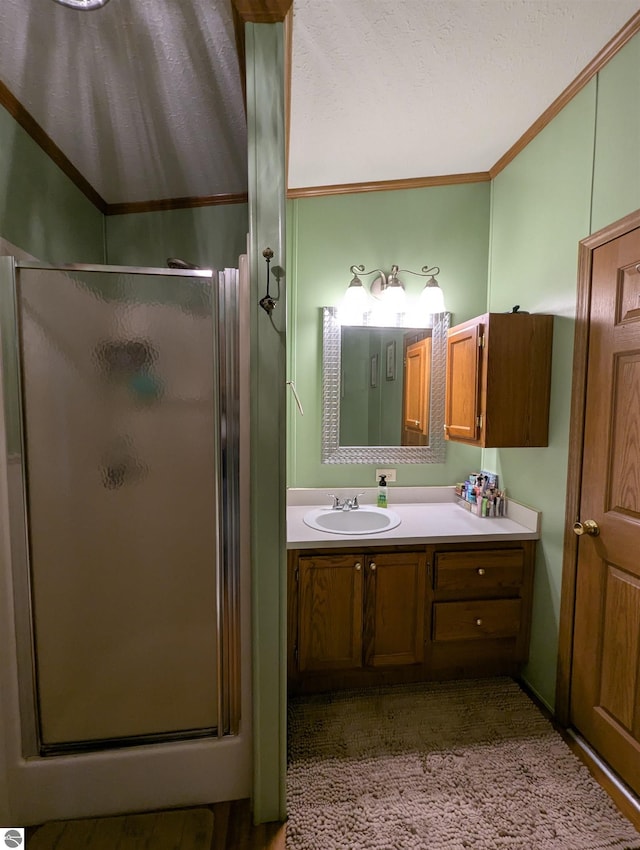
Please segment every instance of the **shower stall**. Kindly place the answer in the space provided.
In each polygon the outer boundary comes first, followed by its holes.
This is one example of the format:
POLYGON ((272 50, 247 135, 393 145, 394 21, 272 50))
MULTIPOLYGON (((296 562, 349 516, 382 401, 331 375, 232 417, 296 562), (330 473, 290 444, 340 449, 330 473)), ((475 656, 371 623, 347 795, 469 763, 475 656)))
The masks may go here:
POLYGON ((13 625, 14 656, 2 670, 8 693, 3 705, 3 724, 15 721, 4 768, 23 822, 249 796, 250 732, 246 716, 247 676, 240 663, 245 634, 243 527, 245 432, 242 371, 249 368, 238 342, 246 316, 246 275, 230 268, 223 272, 79 265, 57 266, 0 258, 0 322, 5 443, 2 521, 8 534, 3 575, 12 597, 4 602, 13 625), (52 782, 65 785, 71 795, 54 794, 58 804, 40 799, 52 782), (138 803, 134 788, 143 773, 149 786, 138 803), (230 788, 221 791, 220 772, 227 777, 230 788))

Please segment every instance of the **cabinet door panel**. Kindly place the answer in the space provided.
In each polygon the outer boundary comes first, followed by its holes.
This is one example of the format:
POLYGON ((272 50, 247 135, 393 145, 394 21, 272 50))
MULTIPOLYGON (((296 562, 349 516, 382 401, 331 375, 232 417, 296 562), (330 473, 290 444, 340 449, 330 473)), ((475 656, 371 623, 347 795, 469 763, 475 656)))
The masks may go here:
POLYGON ((363 579, 362 556, 330 556, 304 557, 299 559, 299 595, 298 628, 299 648, 298 667, 300 672, 360 667, 362 663, 362 622, 363 579))
POLYGON ((368 557, 366 564, 367 571, 365 613, 365 663, 369 666, 394 666, 421 663, 424 655, 424 627, 426 558, 424 554, 410 553, 406 554, 383 554, 368 557))
POLYGON ((479 435, 478 420, 479 412, 480 368, 480 357, 479 340, 481 335, 482 325, 476 324, 468 324, 449 331, 447 343, 446 387, 445 410, 445 437, 475 442, 479 435))

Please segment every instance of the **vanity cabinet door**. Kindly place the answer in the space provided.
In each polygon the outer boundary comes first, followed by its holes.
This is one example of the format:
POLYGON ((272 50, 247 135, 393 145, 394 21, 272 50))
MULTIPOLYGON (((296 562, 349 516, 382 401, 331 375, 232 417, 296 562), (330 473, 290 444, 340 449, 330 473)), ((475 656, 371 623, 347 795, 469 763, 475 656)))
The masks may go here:
POLYGON ((363 585, 363 559, 361 554, 300 557, 298 561, 298 672, 347 669, 362 667, 363 585))
POLYGON ((421 664, 424 654, 424 640, 426 569, 426 557, 424 553, 386 553, 365 556, 366 585, 365 592, 364 652, 365 665, 375 667, 421 664))

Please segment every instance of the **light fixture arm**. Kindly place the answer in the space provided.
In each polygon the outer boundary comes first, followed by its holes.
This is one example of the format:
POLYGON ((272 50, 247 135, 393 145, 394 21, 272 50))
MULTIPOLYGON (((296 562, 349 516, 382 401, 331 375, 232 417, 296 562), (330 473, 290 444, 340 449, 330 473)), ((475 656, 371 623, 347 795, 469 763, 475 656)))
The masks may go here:
POLYGON ((365 267, 362 263, 361 265, 355 264, 350 267, 350 271, 354 276, 355 280, 360 280, 359 274, 361 274, 366 276, 377 273, 381 276, 384 282, 385 286, 387 282, 387 277, 384 272, 380 269, 374 269, 370 271, 365 271, 365 267))
POLYGON ((426 265, 422 267, 421 272, 415 272, 407 269, 399 270, 396 269, 400 274, 407 273, 417 276, 433 277, 437 276, 440 272, 440 268, 437 266, 428 267, 430 266, 426 265))

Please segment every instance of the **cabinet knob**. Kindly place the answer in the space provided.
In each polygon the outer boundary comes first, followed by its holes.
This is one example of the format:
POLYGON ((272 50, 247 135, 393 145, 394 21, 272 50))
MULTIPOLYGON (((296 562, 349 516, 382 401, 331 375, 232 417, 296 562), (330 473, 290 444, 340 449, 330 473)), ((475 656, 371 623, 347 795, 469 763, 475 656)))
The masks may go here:
POLYGON ((377 567, 375 563, 376 562, 371 562, 370 567, 371 571, 374 572, 376 571, 377 567))
POLYGON ((481 618, 477 618, 475 621, 475 623, 477 626, 481 626, 483 621, 482 620, 481 618))
POLYGON ((485 568, 480 567, 480 568, 477 569, 477 574, 481 576, 485 575, 485 568))
POLYGON ((361 569, 361 564, 360 562, 356 562, 354 566, 356 571, 360 571, 361 569))

